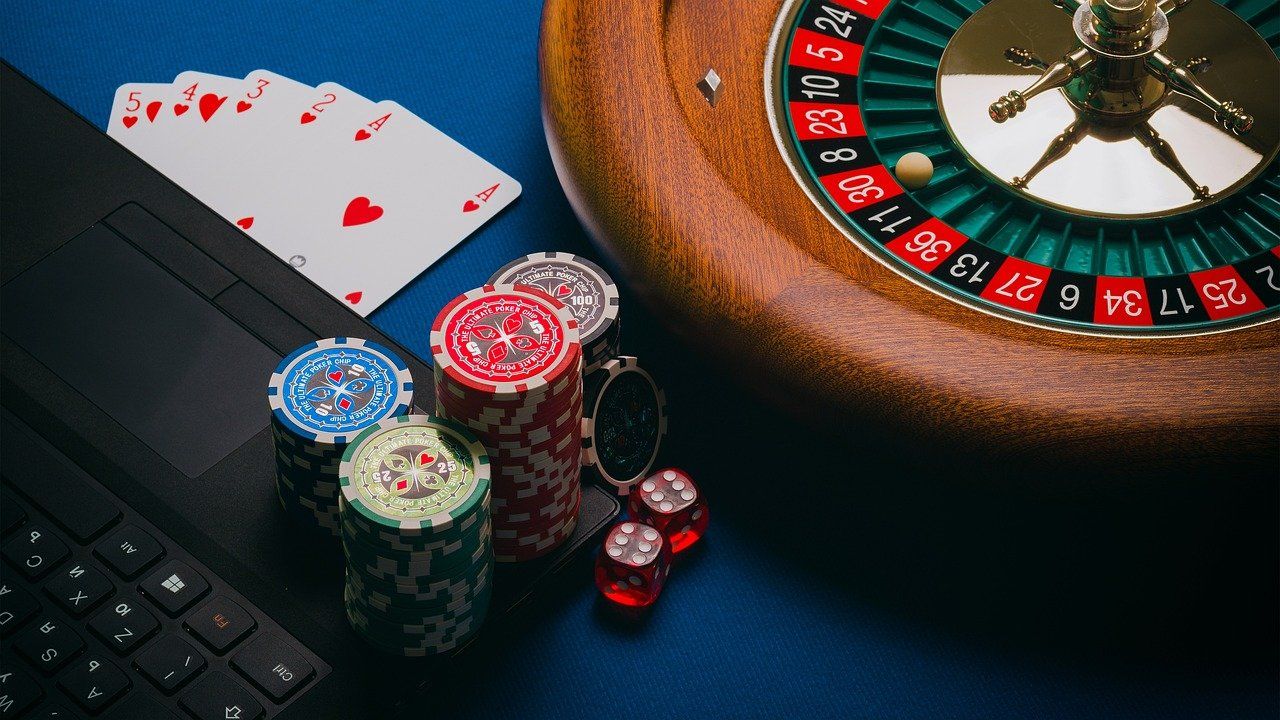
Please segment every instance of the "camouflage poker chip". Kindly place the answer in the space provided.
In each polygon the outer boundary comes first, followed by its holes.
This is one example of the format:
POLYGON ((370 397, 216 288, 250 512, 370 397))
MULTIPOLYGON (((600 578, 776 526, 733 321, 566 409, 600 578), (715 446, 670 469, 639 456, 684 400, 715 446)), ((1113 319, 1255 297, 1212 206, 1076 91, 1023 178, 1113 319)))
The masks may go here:
POLYGON ((355 525, 375 529, 388 529, 411 535, 431 535, 432 531, 445 529, 476 512, 489 487, 490 479, 489 459, 484 447, 462 428, 449 421, 431 416, 413 415, 385 420, 362 432, 344 454, 339 476, 344 512, 355 525))

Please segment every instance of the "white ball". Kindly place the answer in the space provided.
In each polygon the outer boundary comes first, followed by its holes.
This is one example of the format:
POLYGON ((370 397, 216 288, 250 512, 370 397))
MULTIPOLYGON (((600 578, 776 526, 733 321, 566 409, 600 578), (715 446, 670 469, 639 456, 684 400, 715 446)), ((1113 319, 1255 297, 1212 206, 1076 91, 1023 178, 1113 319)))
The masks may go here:
POLYGON ((894 168, 895 175, 902 184, 908 189, 915 190, 925 187, 930 181, 933 175, 934 167, 929 157, 919 152, 909 152, 900 157, 894 168))

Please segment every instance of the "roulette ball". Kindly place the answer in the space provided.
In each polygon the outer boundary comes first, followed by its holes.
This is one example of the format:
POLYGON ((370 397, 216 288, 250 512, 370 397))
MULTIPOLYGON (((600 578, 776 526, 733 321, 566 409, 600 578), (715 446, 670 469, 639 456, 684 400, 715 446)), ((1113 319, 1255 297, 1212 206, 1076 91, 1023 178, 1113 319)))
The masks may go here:
POLYGON ((1275 0, 715 0, 547 0, 540 57, 545 128, 557 171, 577 214, 608 258, 672 328, 780 408, 821 427, 880 427, 924 449, 945 441, 981 456, 1092 460, 1103 466, 1212 468, 1225 461, 1274 470, 1280 451, 1280 131, 1280 11, 1275 0))

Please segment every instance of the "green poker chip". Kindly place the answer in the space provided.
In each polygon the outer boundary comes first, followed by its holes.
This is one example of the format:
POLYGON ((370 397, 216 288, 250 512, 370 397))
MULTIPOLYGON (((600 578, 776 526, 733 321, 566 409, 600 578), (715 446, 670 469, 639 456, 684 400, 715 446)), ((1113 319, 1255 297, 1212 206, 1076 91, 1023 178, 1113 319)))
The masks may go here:
POLYGON ((359 434, 344 455, 339 474, 344 515, 353 525, 375 533, 381 530, 398 531, 401 536, 430 536, 448 528, 475 513, 489 489, 490 477, 489 459, 482 445, 463 428, 449 421, 425 415, 411 415, 384 420, 359 434))
MULTIPOLYGON (((388 653, 413 656, 444 653, 467 641, 481 626, 490 601, 493 566, 490 463, 484 447, 464 426, 426 414, 384 419, 355 436, 343 455, 337 473, 337 521, 347 568, 342 598, 350 625, 370 644, 388 653)), ((325 468, 325 462, 294 455, 280 459, 281 466, 296 473, 301 482, 323 487, 323 478, 309 468, 325 468)))

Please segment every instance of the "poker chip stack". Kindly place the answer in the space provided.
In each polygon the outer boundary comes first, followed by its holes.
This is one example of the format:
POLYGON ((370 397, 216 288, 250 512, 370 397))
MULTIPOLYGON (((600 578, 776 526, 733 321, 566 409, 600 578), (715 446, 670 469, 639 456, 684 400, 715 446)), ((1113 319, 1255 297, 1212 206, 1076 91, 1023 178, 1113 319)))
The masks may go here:
POLYGON ((496 561, 517 562, 545 555, 571 536, 575 527, 581 494, 580 437, 582 410, 582 353, 577 320, 570 309, 547 293, 531 286, 502 284, 475 289, 449 302, 435 319, 431 334, 438 413, 466 425, 487 448, 493 467, 493 541, 496 561))
POLYGON ((493 545, 491 538, 491 466, 483 445, 463 427, 451 421, 427 415, 412 415, 388 419, 362 432, 344 454, 339 475, 341 535, 346 567, 343 602, 350 625, 371 645, 386 652, 406 656, 436 655, 464 645, 480 628, 487 612, 492 591, 493 545))
POLYGON ((268 387, 276 461, 276 490, 281 506, 290 517, 335 537, 339 534, 338 485, 339 464, 349 442, 357 433, 384 419, 406 414, 412 402, 413 382, 406 363, 388 349, 374 343, 356 338, 328 338, 300 347, 283 359, 272 373, 268 387))
POLYGON ((599 266, 587 259, 566 252, 545 252, 531 254, 512 261, 495 273, 489 280, 489 285, 518 284, 538 287, 568 306, 578 321, 583 355, 584 374, 590 375, 608 361, 620 354, 620 324, 618 288, 610 276, 599 266))

